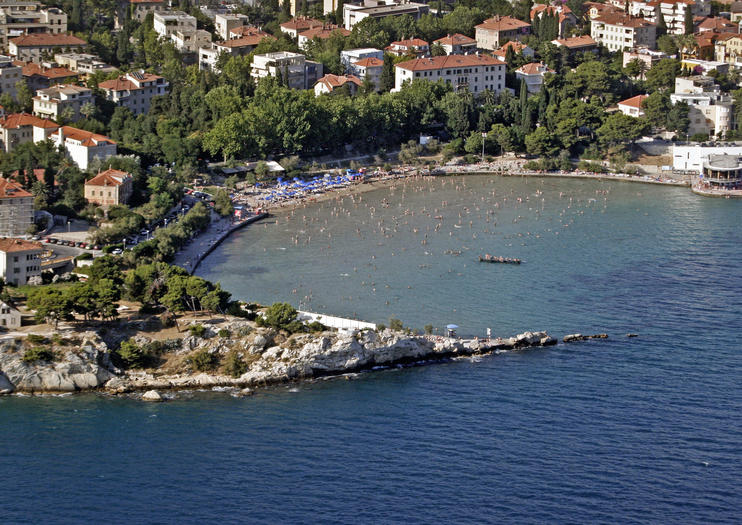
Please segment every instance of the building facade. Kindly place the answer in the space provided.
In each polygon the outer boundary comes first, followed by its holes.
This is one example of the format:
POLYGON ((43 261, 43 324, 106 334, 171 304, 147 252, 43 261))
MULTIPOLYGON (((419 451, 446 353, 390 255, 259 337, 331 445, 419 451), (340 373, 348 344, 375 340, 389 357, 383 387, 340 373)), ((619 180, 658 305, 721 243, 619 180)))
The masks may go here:
POLYGON ((94 107, 94 97, 91 89, 81 86, 60 84, 49 88, 37 91, 36 95, 33 99, 33 114, 41 118, 51 119, 57 121, 62 117, 69 122, 73 122, 78 120, 83 117, 80 109, 87 104, 92 104, 94 107))
POLYGON ((0 300, 0 327, 6 329, 13 329, 20 328, 22 320, 21 312, 4 302, 0 300))
POLYGON ((656 40, 656 26, 652 23, 645 20, 624 15, 605 15, 591 21, 591 37, 611 51, 622 51, 640 47, 655 48, 656 40))
POLYGON ((672 104, 683 102, 689 105, 689 122, 688 135, 705 134, 711 136, 720 137, 732 128, 733 122, 733 100, 731 96, 722 93, 720 88, 712 78, 703 76, 676 77, 675 92, 669 96, 672 104))
POLYGON ((304 55, 290 52, 275 52, 261 55, 254 55, 251 67, 251 76, 257 82, 261 78, 269 77, 279 78, 283 84, 292 89, 310 89, 322 76, 322 63, 307 61, 304 55))
POLYGON ((85 182, 84 187, 84 193, 85 199, 89 202, 97 205, 106 207, 114 205, 123 205, 127 203, 131 195, 133 186, 133 178, 131 174, 120 170, 108 169, 85 182))
POLYGON ((498 16, 486 20, 481 24, 475 26, 475 39, 479 48, 489 50, 495 50, 502 46, 506 41, 521 40, 531 33, 531 24, 530 24, 509 16, 498 16))
POLYGON ((163 77, 141 71, 136 71, 122 76, 116 79, 102 82, 98 85, 105 95, 106 99, 112 101, 117 105, 129 108, 135 115, 148 112, 153 97, 165 95, 170 84, 163 77))
POLYGON ((427 4, 412 2, 408 0, 364 0, 359 3, 347 3, 343 5, 343 22, 345 29, 351 30, 355 24, 366 18, 384 18, 392 16, 403 16, 407 15, 411 17, 415 20, 419 20, 422 15, 429 13, 429 7, 427 4))
POLYGON ((505 88, 505 77, 506 67, 505 63, 493 57, 486 55, 448 55, 428 58, 415 59, 397 64, 395 68, 395 90, 400 90, 405 82, 410 82, 417 79, 435 82, 442 80, 447 84, 452 85, 455 90, 466 89, 474 93, 478 93, 488 90, 498 94, 505 88))
POLYGON ((41 243, 27 241, 22 239, 12 238, 0 238, 0 277, 4 278, 7 283, 17 286, 26 284, 31 277, 40 276, 41 272, 40 263, 40 257, 43 250, 41 243))
POLYGON ((97 158, 103 160, 117 154, 117 144, 108 137, 69 126, 62 126, 49 136, 57 146, 64 146, 68 157, 76 163, 80 169, 85 170, 89 167, 93 160, 97 158))
POLYGON ((21 185, 11 180, 0 177, 0 236, 9 236, 9 237, 26 235, 29 228, 33 223, 34 213, 34 198, 32 194, 21 187, 21 185))
POLYGON ((73 35, 65 33, 54 34, 38 33, 34 33, 13 38, 9 42, 8 47, 10 55, 21 61, 29 61, 37 63, 41 63, 45 57, 52 57, 54 53, 61 49, 69 51, 82 51, 87 48, 88 44, 83 40, 73 35))
POLYGON ((16 83, 23 79, 21 66, 14 65, 10 56, 0 55, 0 95, 4 94, 8 94, 15 100, 17 97, 17 92, 16 83))

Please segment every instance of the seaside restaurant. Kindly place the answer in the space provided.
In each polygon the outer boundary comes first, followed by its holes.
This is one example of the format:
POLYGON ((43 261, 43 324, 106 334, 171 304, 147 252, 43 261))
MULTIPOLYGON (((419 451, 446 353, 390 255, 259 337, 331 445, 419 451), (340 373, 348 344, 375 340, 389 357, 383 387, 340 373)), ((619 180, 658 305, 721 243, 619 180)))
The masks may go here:
POLYGON ((701 185, 709 189, 742 189, 742 158, 736 155, 722 155, 709 155, 703 164, 702 173, 700 180, 701 185))

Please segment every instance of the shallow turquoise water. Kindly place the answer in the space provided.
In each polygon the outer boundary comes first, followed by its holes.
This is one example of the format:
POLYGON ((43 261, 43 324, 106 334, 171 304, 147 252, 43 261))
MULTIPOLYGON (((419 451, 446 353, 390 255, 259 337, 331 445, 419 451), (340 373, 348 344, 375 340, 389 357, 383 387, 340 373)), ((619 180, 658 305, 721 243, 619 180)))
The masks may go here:
POLYGON ((741 309, 739 202, 695 197, 685 189, 586 181, 470 177, 411 183, 389 190, 297 211, 292 217, 245 230, 217 250, 200 271, 245 299, 267 302, 283 298, 308 309, 384 322, 394 315, 410 326, 459 324, 462 333, 481 334, 489 326, 498 335, 539 327, 557 333, 608 331, 611 339, 422 367, 368 373, 349 381, 338 379, 273 389, 244 400, 209 392, 159 405, 91 395, 56 398, 0 398, 0 469, 6 482, 0 492, 0 507, 4 523, 204 523, 442 523, 736 523, 740 518, 739 474, 742 470, 741 361, 736 327, 741 309), (522 266, 487 265, 474 262, 479 252, 523 258, 522 266), (628 331, 640 333, 636 340, 622 337, 628 331))

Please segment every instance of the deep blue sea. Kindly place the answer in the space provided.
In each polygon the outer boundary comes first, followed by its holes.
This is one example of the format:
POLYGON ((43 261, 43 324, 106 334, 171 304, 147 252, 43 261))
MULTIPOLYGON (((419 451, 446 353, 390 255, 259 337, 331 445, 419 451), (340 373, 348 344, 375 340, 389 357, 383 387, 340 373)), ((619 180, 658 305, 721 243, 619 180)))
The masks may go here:
POLYGON ((553 334, 607 332, 610 339, 528 351, 279 387, 238 399, 223 393, 191 393, 158 405, 94 395, 0 398, 0 522, 5 523, 588 523, 739 523, 742 515, 742 348, 738 329, 742 303, 740 201, 697 197, 684 188, 572 180, 477 177, 410 181, 392 188, 306 207, 246 229, 217 249, 198 271, 244 299, 267 303, 283 299, 305 309, 387 323, 392 316, 415 328, 456 323, 466 335, 508 335, 529 329, 544 329, 553 334), (521 266, 479 264, 475 258, 482 253, 522 258, 521 266))

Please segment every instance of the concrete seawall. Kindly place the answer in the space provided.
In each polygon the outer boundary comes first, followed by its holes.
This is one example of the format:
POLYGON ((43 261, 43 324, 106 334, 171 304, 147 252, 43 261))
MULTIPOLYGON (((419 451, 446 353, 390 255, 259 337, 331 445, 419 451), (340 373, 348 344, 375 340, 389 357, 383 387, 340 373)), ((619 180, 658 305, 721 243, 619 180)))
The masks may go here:
POLYGON ((205 258, 228 237, 232 233, 252 223, 260 220, 268 216, 268 213, 261 213, 237 223, 233 225, 216 238, 206 250, 197 256, 191 265, 189 272, 190 274, 194 273, 204 258, 205 258))

